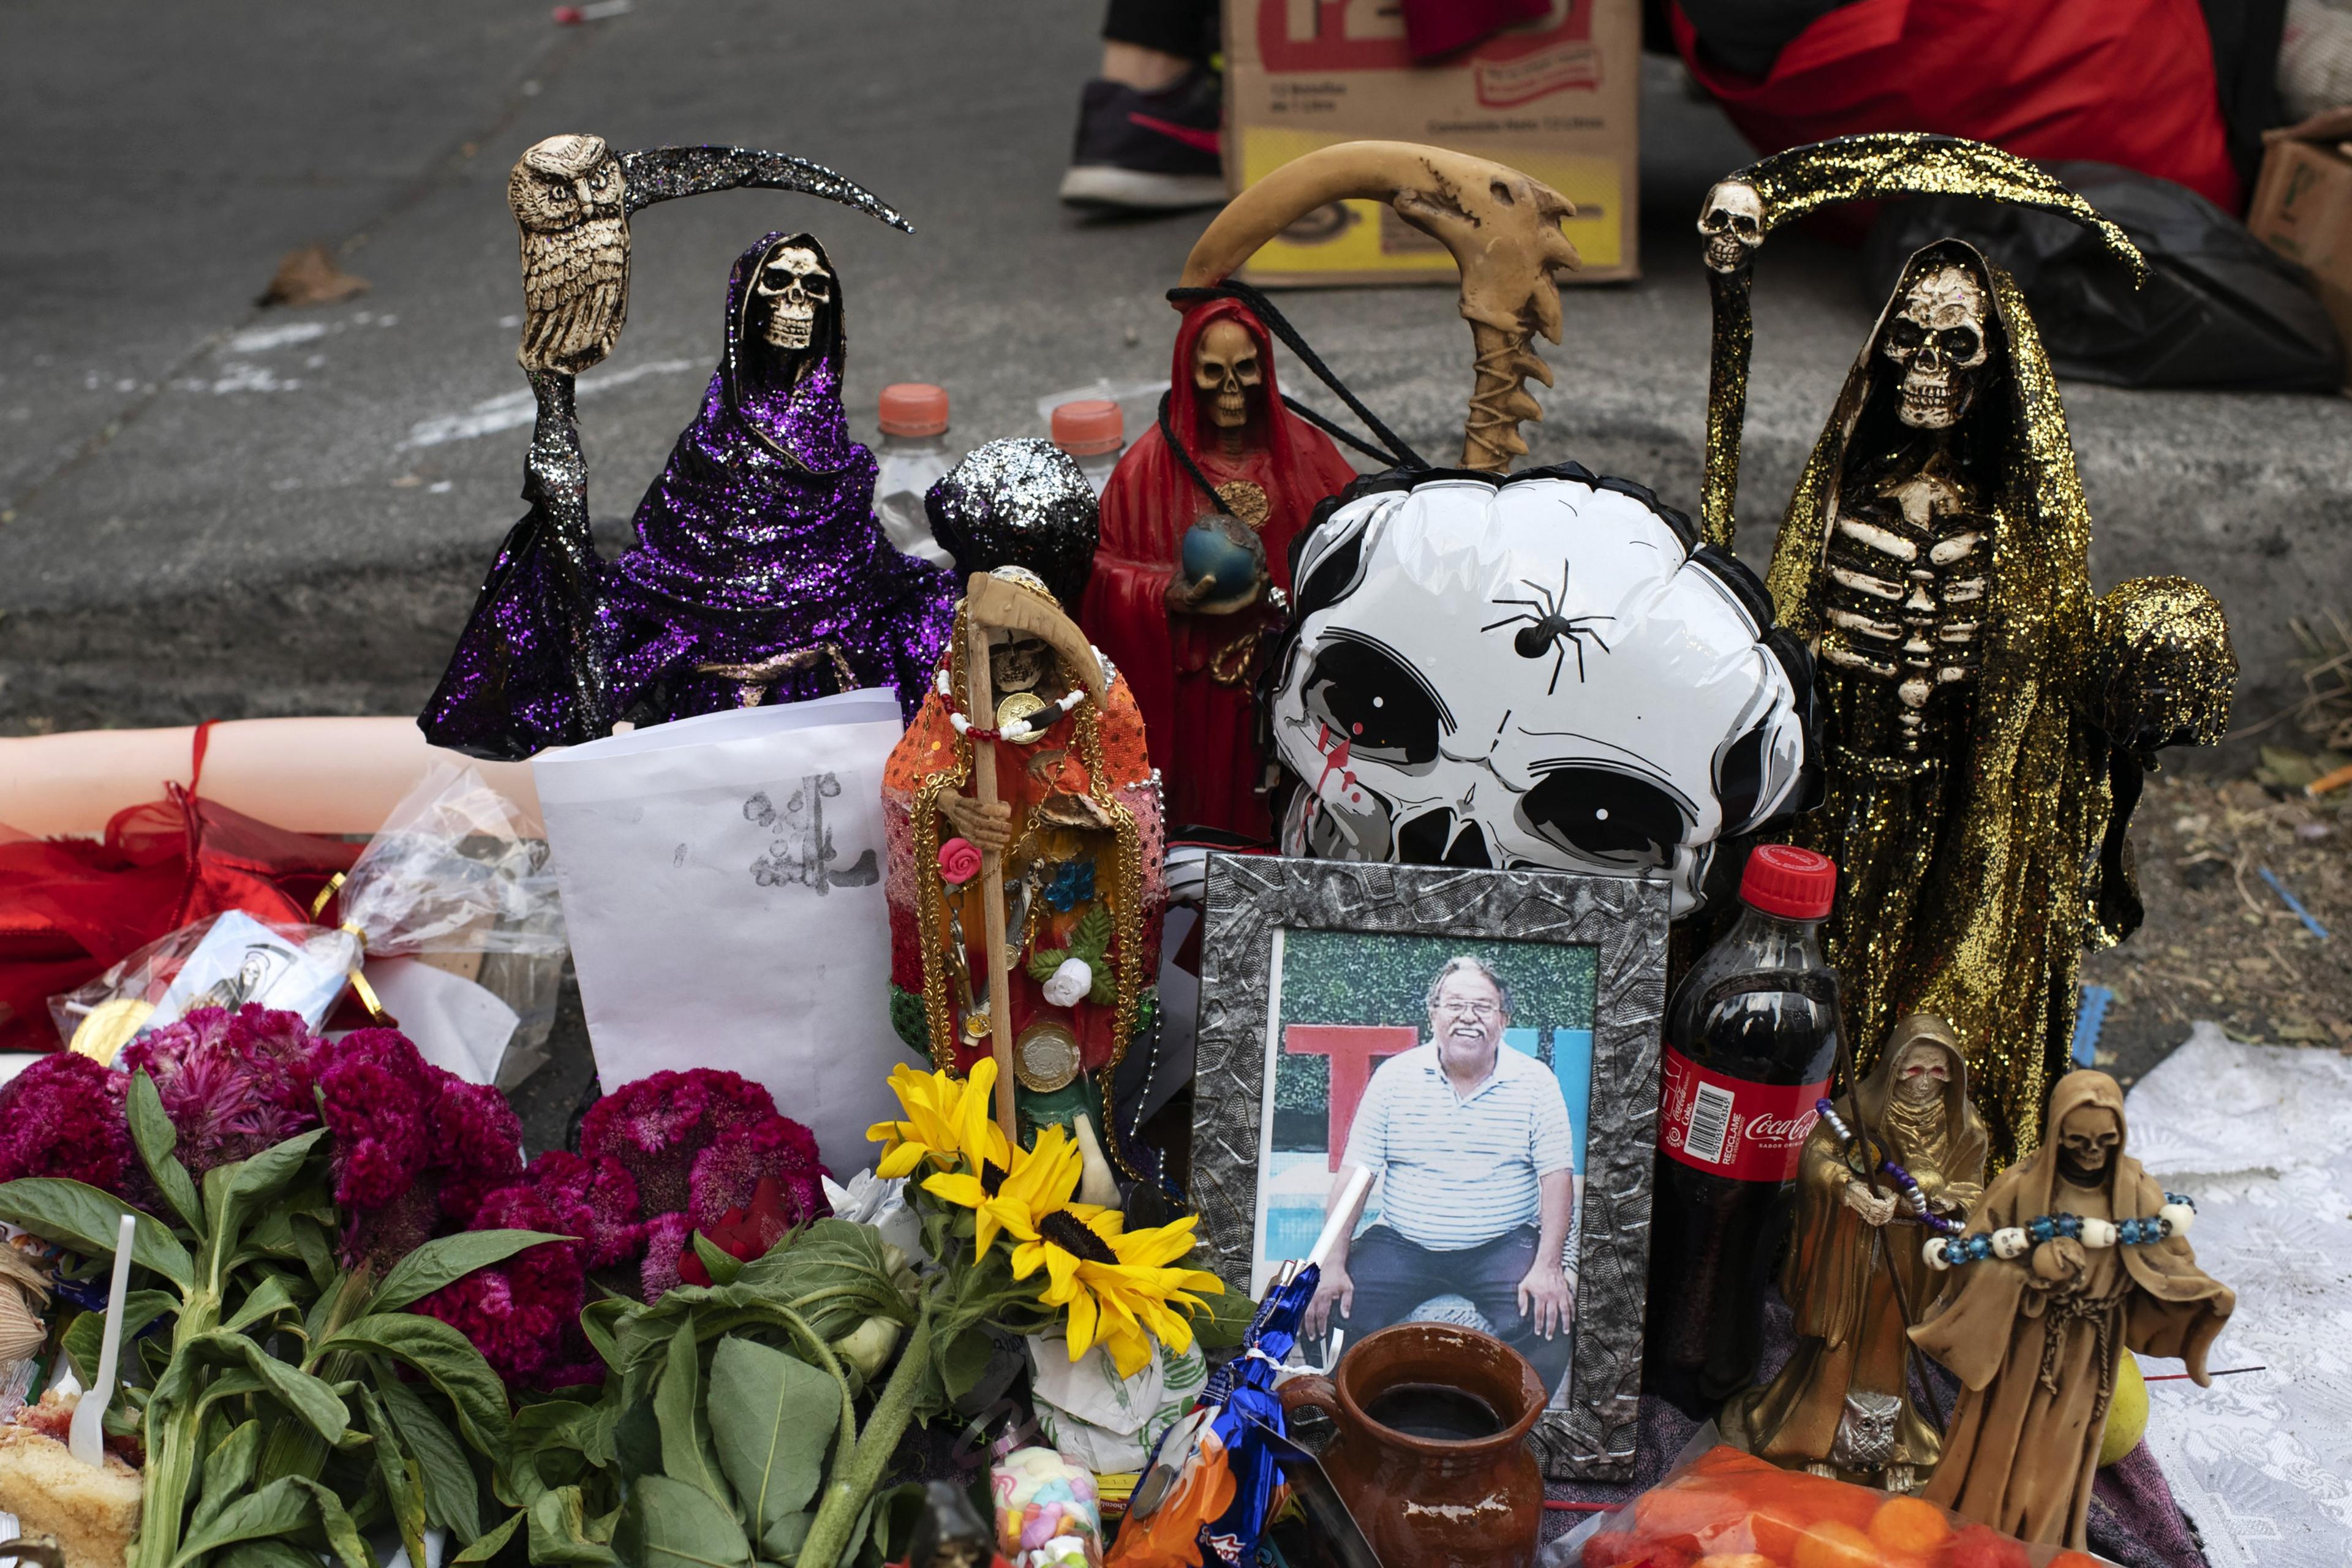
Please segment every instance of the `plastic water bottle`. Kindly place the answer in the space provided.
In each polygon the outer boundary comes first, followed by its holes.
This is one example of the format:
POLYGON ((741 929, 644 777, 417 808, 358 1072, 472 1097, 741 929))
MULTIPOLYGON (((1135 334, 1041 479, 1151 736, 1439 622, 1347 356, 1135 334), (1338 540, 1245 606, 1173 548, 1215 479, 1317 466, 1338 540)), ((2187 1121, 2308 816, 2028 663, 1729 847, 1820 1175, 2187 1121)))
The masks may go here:
POLYGON ((951 567, 952 559, 932 536, 924 505, 925 491, 954 466, 945 440, 949 426, 949 397, 943 388, 926 384, 897 384, 885 387, 879 396, 878 420, 883 437, 877 447, 877 513, 891 543, 905 553, 951 567))
POLYGON ((1745 907, 1727 933, 1697 960, 1668 1005, 1654 1211, 1644 1385, 1696 1416, 1752 1382, 1759 1354, 1765 1294, 1790 1214, 1801 1152, 1829 1086, 1837 1037, 1837 980, 1822 957, 1816 929, 1832 905, 1837 869, 1826 857, 1791 846, 1760 845, 1750 853, 1739 890, 1745 907))
POLYGON ((1054 409, 1051 418, 1052 440, 1076 461, 1098 500, 1123 450, 1123 416, 1118 403, 1106 399, 1089 399, 1064 403, 1054 409))

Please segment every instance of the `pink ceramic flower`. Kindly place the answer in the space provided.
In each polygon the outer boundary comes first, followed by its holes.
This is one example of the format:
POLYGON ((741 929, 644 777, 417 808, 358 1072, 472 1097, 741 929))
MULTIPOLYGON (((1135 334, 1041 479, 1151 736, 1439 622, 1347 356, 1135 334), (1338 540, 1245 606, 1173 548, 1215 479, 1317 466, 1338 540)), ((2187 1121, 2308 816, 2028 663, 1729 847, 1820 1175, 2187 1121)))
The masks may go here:
POLYGON ((938 858, 939 868, 943 880, 950 886, 961 886, 979 873, 982 864, 982 853, 967 839, 957 836, 940 845, 938 858))

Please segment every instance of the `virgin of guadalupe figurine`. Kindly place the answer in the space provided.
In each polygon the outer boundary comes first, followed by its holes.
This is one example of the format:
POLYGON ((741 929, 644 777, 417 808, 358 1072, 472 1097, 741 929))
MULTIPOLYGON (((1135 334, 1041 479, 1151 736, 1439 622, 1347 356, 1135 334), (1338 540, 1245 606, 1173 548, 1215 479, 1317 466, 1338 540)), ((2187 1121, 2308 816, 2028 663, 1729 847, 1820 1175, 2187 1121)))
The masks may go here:
MULTIPOLYGON (((1719 1417, 1726 1440, 1782 1466, 1896 1491, 1912 1490, 1937 1461, 1942 1437, 1910 1401, 1906 1333, 1912 1315, 1926 1311, 1940 1283, 1920 1253, 1918 1226, 1895 1224, 1902 1209, 1888 1182, 1855 1166, 1855 1157, 1826 1118, 1810 1133, 1801 1156, 1797 1214, 1781 1283, 1799 1336, 1794 1353, 1772 1381, 1733 1398, 1719 1417)), ((1981 1198, 1986 1132, 1969 1100, 1966 1064, 1956 1036, 1941 1019, 1916 1014, 1896 1025, 1875 1068, 1836 1108, 1840 1118, 1911 1174, 1930 1213, 1958 1220, 1981 1198)))
POLYGON ((1290 582, 1290 546, 1318 503, 1356 478, 1329 438, 1284 407, 1276 384, 1270 333, 1254 312, 1237 300, 1220 298, 1188 308, 1176 335, 1171 389, 1160 424, 1137 440, 1115 469, 1101 499, 1101 545, 1079 616, 1086 632, 1128 676, 1165 782, 1169 821, 1265 840, 1272 837, 1254 702, 1261 643, 1279 629, 1290 582), (1199 537, 1187 569, 1188 538, 1205 517, 1221 538, 1199 537), (1197 569, 1206 554, 1223 563, 1210 573, 1197 569))
POLYGON ((960 605, 948 657, 887 767, 883 785, 892 942, 891 1010, 900 1036, 942 1068, 961 1073, 994 1054, 981 855, 994 851, 1002 863, 1012 1071, 1033 1123, 1070 1120, 1075 1110, 1099 1117, 1106 1074, 1149 1020, 1164 893, 1160 815, 1140 717, 1125 681, 1061 613, 1041 578, 1022 567, 999 567, 990 576, 1006 588, 981 616, 988 633, 992 714, 965 714, 971 600, 960 605), (975 786, 976 749, 996 746, 996 804, 982 802, 975 786))
POLYGON ((1990 1256, 1954 1266, 1945 1295, 1910 1338, 1959 1377, 1962 1389, 1926 1498, 2020 1539, 2084 1549, 2089 1500, 2121 1352, 2182 1359, 2193 1382, 2207 1386, 2206 1353, 2234 1309, 2234 1292, 2200 1269, 2183 1233, 2194 1207, 2167 1194, 2126 1153, 2123 1091, 2107 1074, 2085 1070, 2067 1074, 2053 1088, 2047 1119, 2052 1136, 2035 1153, 1996 1176, 1968 1227, 1968 1237, 1988 1237, 1990 1256))

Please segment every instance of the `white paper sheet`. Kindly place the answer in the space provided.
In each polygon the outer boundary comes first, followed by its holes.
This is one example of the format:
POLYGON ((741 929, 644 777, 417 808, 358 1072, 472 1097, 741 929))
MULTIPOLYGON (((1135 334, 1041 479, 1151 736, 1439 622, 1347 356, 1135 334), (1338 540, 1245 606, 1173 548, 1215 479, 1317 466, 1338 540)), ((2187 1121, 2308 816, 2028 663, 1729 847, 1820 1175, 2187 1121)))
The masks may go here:
POLYGON ((519 1019, 514 1010, 484 986, 410 956, 369 960, 363 973, 383 1005, 427 1062, 476 1084, 493 1084, 519 1019))
POLYGON ((533 761, 594 1057, 606 1090, 659 1070, 708 1067, 737 1071, 767 1086, 782 1112, 809 1126, 830 1169, 852 1173, 871 1162, 865 1129, 896 1109, 885 1081, 891 1067, 909 1058, 888 1020, 889 945, 879 793, 885 763, 903 727, 895 696, 870 689, 799 703, 700 716, 541 755, 533 761))

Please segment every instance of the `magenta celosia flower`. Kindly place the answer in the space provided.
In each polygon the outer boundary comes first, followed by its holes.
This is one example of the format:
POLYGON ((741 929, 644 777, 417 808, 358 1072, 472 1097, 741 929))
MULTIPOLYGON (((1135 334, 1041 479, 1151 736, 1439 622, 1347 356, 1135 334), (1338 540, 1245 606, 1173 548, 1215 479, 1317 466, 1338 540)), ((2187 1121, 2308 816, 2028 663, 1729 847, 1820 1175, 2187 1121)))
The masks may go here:
POLYGON ((143 1165, 130 1135, 123 1108, 125 1079, 87 1057, 61 1052, 35 1060, 0 1091, 0 1181, 31 1177, 59 1177, 80 1181, 141 1205, 151 1196, 143 1165))
MULTIPOLYGON (((549 1150, 531 1160, 522 1184, 543 1201, 554 1222, 546 1228, 582 1238, 586 1268, 612 1268, 631 1257, 640 1245, 639 1207, 635 1185, 622 1164, 609 1158, 592 1160, 562 1150, 549 1150)), ((468 1228, 493 1228, 489 1218, 511 1187, 490 1194, 468 1228)))
POLYGON ((475 1212, 488 1193, 518 1181, 523 1174, 521 1124, 504 1095, 494 1087, 471 1083, 428 1067, 440 1079, 434 1121, 436 1131, 435 1168, 438 1176, 442 1216, 462 1227, 472 1228, 475 1212))
MULTIPOLYGON (((415 1310, 447 1322, 467 1335, 501 1378, 511 1384, 545 1389, 601 1381, 604 1373, 578 1324, 586 1292, 579 1243, 550 1243, 531 1247, 493 1267, 476 1270, 415 1304, 415 1310)), ((561 1231, 561 1218, 533 1188, 517 1184, 488 1194, 478 1206, 480 1227, 561 1231)))
POLYGON ((775 1181, 789 1224, 795 1225, 831 1213, 818 1179, 824 1172, 812 1132, 803 1125, 779 1115, 726 1131, 697 1157, 690 1170, 689 1216, 707 1232, 730 1211, 748 1208, 762 1178, 775 1181))
POLYGON ((384 1267, 443 1229, 470 1222, 488 1192, 513 1183, 521 1173, 520 1122, 497 1089, 469 1084, 425 1062, 411 1042, 390 1028, 360 1030, 320 1050, 318 1078, 323 1119, 334 1140, 335 1199, 352 1219, 343 1247, 347 1263, 384 1267))
POLYGON ((641 1264, 640 1298, 650 1306, 681 1283, 680 1268, 681 1256, 689 1249, 689 1238, 694 1227, 688 1216, 679 1211, 656 1215, 642 1226, 645 1248, 641 1264))
POLYGON ((312 1058, 321 1042, 297 1014, 248 1005, 232 1014, 217 1007, 202 1008, 128 1045, 119 1063, 126 1075, 144 1069, 155 1082, 161 1101, 178 1131, 174 1153, 194 1175, 250 1156, 318 1125, 312 1058))
POLYGON ((697 1068, 656 1073, 617 1089, 592 1106, 583 1122, 579 1150, 589 1158, 611 1157, 625 1166, 635 1183, 643 1207, 649 1215, 688 1208, 693 1159, 727 1130, 776 1116, 773 1100, 764 1088, 732 1072, 697 1068))

